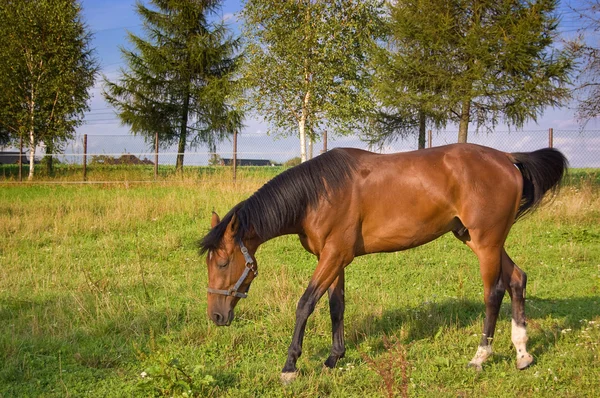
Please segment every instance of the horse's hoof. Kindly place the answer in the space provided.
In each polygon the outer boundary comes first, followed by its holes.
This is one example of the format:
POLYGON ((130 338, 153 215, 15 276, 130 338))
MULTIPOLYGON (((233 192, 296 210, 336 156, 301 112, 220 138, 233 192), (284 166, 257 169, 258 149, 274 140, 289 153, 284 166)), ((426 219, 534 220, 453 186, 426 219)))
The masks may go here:
POLYGON ((533 356, 528 353, 526 353, 517 358, 516 366, 518 370, 523 370, 530 366, 533 362, 533 356))
POLYGON ((467 365, 468 368, 471 368, 478 372, 480 372, 482 371, 482 367, 481 363, 479 363, 471 361, 467 365))
POLYGON ((335 368, 338 361, 338 357, 332 356, 330 356, 324 363, 324 367, 331 369, 333 369, 335 368))
POLYGON ((287 385, 294 381, 297 377, 297 372, 285 372, 281 373, 280 379, 283 385, 287 385))

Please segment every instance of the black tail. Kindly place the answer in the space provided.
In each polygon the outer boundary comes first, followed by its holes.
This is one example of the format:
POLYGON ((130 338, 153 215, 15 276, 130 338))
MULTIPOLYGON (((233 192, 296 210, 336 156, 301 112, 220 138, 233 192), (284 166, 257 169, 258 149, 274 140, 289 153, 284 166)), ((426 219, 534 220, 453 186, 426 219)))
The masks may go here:
POLYGON ((528 153, 512 153, 513 161, 522 173, 524 182, 521 203, 516 216, 517 220, 526 214, 536 209, 540 204, 546 193, 549 191, 556 193, 560 187, 561 181, 568 168, 568 162, 565 156, 557 150, 552 148, 546 148, 528 153))

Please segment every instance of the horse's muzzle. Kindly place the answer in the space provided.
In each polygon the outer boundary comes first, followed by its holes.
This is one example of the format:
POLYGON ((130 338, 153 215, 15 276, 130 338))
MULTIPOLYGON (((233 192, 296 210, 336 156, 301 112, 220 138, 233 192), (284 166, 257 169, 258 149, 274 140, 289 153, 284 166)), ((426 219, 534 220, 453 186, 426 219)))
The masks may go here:
POLYGON ((219 326, 229 326, 233 320, 234 316, 233 310, 231 310, 225 315, 221 313, 217 312, 214 312, 210 314, 211 318, 216 325, 219 326))

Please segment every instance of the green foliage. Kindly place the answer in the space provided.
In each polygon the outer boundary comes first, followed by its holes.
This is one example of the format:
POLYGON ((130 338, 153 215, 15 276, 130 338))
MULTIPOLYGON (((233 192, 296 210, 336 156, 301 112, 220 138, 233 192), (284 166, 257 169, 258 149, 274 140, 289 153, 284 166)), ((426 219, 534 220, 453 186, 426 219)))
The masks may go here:
POLYGON ((178 143, 177 168, 183 167, 183 154, 188 145, 207 145, 210 149, 241 126, 242 115, 233 105, 232 99, 237 94, 234 79, 238 61, 236 53, 240 40, 232 38, 223 22, 209 22, 210 18, 218 15, 220 1, 182 0, 175 1, 153 0, 151 8, 138 1, 137 12, 144 21, 145 39, 129 33, 129 39, 134 49, 121 48, 122 55, 128 66, 128 70, 122 70, 119 80, 112 83, 105 78, 105 98, 115 108, 122 122, 130 126, 133 133, 143 135, 152 143, 157 132, 162 148, 178 143))
POLYGON ((295 157, 285 161, 283 165, 286 167, 291 167, 299 165, 301 162, 301 161, 300 157, 295 157))
POLYGON ((30 157, 34 157, 36 145, 43 143, 54 152, 59 152, 66 141, 72 138, 76 127, 82 123, 83 112, 88 109, 89 88, 93 85, 97 67, 90 44, 91 36, 81 18, 81 5, 75 0, 41 0, 37 1, 5 1, 0 3, 0 36, 0 123, 0 141, 17 140, 21 137, 26 138, 30 151, 30 157))
POLYGON ((153 165, 154 163, 147 158, 141 159, 134 155, 128 154, 124 154, 119 157, 114 157, 106 155, 93 155, 91 158, 90 165, 94 166, 95 165, 153 165))
POLYGON ((148 364, 144 371, 140 372, 140 380, 137 385, 138 392, 145 396, 179 396, 184 397, 205 396, 212 390, 215 380, 207 371, 204 365, 198 364, 194 366, 189 366, 182 364, 180 360, 176 358, 171 358, 167 355, 163 353, 157 353, 152 360, 148 359, 145 360, 148 364))
POLYGON ((556 16, 557 0, 537 0, 532 2, 521 0, 451 0, 420 0, 413 2, 400 2, 390 3, 387 47, 379 51, 377 73, 376 92, 384 108, 406 122, 399 127, 412 128, 421 112, 435 123, 442 125, 449 121, 459 123, 459 142, 466 142, 469 122, 493 126, 501 119, 520 128, 527 120, 535 120, 547 106, 561 106, 569 96, 567 85, 573 65, 571 52, 557 50, 553 45, 557 35, 558 20, 556 16))
POLYGON ((295 130, 300 134, 302 159, 306 152, 303 144, 304 136, 315 137, 325 128, 341 135, 364 127, 365 113, 371 106, 368 90, 370 83, 370 75, 368 67, 368 49, 373 39, 379 35, 379 20, 380 2, 375 0, 334 2, 326 1, 309 1, 275 2, 268 0, 247 0, 241 14, 244 20, 244 35, 247 41, 246 60, 242 73, 248 91, 247 106, 267 121, 272 132, 290 136, 295 130))

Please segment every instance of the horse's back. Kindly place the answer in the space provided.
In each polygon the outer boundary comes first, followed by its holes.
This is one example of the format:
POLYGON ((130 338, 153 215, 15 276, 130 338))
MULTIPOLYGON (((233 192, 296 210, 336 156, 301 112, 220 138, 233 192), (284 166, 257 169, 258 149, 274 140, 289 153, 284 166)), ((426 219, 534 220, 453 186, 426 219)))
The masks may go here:
POLYGON ((357 211, 346 210, 347 217, 355 216, 360 224, 361 252, 397 251, 421 245, 460 227, 472 228, 481 227, 484 222, 495 223, 499 220, 513 217, 518 208, 522 186, 520 173, 505 153, 490 148, 469 144, 456 144, 411 152, 384 155, 357 150, 348 150, 358 161, 352 196, 357 211))

